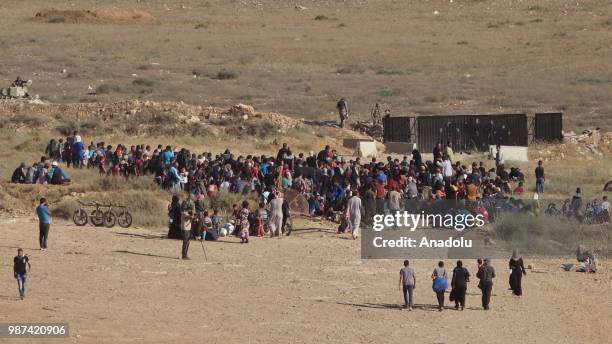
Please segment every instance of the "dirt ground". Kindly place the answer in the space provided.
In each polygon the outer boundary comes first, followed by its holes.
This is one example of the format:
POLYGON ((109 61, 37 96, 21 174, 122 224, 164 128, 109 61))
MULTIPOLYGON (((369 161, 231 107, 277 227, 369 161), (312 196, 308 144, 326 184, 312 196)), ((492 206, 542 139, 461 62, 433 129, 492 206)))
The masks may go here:
MULTIPOLYGON (((78 227, 68 223, 56 223, 52 225, 48 252, 37 251, 37 223, 31 218, 1 218, 0 236, 0 322, 69 322, 71 334, 70 339, 54 339, 47 342, 104 343, 371 343, 396 343, 409 341, 419 343, 603 343, 609 338, 612 298, 605 291, 611 288, 611 269, 592 275, 561 271, 561 259, 525 259, 535 267, 524 280, 524 295, 521 299, 510 295, 506 261, 492 261, 497 273, 490 312, 479 309, 480 295, 475 277, 468 287, 467 309, 462 312, 449 308, 440 314, 434 307, 435 296, 430 287, 429 277, 436 262, 430 259, 411 262, 417 273, 416 309, 411 312, 399 310, 403 298, 397 288, 400 261, 362 261, 359 257, 359 242, 340 237, 316 222, 300 222, 294 234, 281 240, 252 238, 250 245, 241 245, 234 237, 206 244, 207 262, 199 242, 191 241, 190 261, 179 260, 181 242, 161 238, 163 230, 78 227), (23 247, 31 259, 32 269, 27 284, 27 298, 20 302, 12 274, 12 259, 18 247, 23 247)), ((465 266, 475 274, 475 262, 467 261, 465 266)), ((42 341, 23 339, 19 343, 38 343, 42 341)))

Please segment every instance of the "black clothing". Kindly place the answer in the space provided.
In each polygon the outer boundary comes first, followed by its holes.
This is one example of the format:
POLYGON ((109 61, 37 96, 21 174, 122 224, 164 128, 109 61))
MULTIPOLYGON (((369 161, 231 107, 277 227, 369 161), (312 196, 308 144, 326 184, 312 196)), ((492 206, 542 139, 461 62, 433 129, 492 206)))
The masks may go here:
POLYGON ((288 220, 290 216, 290 212, 289 205, 287 201, 288 200, 283 199, 282 206, 282 214, 283 216, 282 221, 281 232, 284 233, 285 233, 285 227, 288 220))
POLYGON ((484 309, 489 309, 491 294, 493 283, 491 282, 487 282, 481 281, 482 295, 482 305, 484 309))
POLYGON ((477 276, 480 280, 479 286, 481 287, 482 291, 482 305, 484 309, 489 309, 489 306, 493 284, 492 278, 495 278, 495 272, 492 266, 486 265, 480 266, 477 276))
POLYGON ((181 229, 181 209, 180 205, 177 201, 176 203, 172 203, 168 214, 171 221, 170 226, 169 224, 168 238, 173 239, 178 239, 182 238, 181 229))
POLYGON ((436 146, 433 151, 433 155, 434 161, 439 160, 437 159, 442 159, 443 157, 442 153, 442 149, 436 146))
POLYGON ((522 258, 517 259, 519 260, 510 259, 509 264, 509 268, 511 269, 511 273, 509 279, 510 288, 511 288, 514 295, 521 296, 522 294, 522 285, 521 287, 522 276, 526 274, 522 258))
POLYGON ((12 175, 11 180, 12 183, 25 183, 26 179, 26 177, 24 171, 21 167, 19 167, 15 169, 12 175))
POLYGON ((15 256, 14 259, 14 273, 17 274, 26 274, 27 270, 26 269, 29 259, 27 256, 23 256, 19 257, 20 256, 15 256))
POLYGON ((439 309, 445 308, 444 307, 444 296, 445 292, 443 291, 437 291, 436 294, 439 309))
POLYGON ((50 225, 49 223, 39 223, 39 244, 41 249, 46 249, 47 247, 47 242, 50 225))
POLYGON ((452 279, 451 284, 452 288, 451 293, 453 294, 456 307, 465 307, 465 296, 467 288, 467 283, 469 280, 470 275, 467 269, 462 267, 454 267, 452 279))
POLYGON ((535 175, 537 179, 542 178, 544 178, 544 168, 539 166, 535 168, 535 175))

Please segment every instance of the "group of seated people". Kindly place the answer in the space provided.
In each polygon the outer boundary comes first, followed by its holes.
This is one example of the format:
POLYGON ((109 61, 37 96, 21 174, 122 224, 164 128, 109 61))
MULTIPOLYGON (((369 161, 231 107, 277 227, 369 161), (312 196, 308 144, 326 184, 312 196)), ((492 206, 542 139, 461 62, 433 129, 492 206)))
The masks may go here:
POLYGON ((49 160, 47 157, 41 157, 40 161, 29 166, 22 162, 13 172, 11 178, 11 183, 30 184, 45 184, 60 185, 71 182, 67 174, 59 165, 56 161, 49 160))

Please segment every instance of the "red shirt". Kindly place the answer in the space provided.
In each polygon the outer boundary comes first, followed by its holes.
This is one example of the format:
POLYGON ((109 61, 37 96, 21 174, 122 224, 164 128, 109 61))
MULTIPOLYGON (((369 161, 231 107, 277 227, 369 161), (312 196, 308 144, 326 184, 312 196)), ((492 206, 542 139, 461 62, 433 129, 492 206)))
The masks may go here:
POLYGON ((392 178, 391 178, 387 180, 387 186, 388 190, 394 190, 399 192, 400 191, 400 187, 398 181, 392 178))
POLYGON ((376 198, 379 199, 384 199, 385 195, 385 189, 383 184, 381 183, 377 183, 375 184, 376 198))

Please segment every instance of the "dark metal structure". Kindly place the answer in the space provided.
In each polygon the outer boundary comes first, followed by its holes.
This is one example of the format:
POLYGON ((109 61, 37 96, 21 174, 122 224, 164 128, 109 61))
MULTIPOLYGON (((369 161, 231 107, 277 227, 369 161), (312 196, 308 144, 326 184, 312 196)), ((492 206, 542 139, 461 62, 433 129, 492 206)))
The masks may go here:
POLYGON ((500 114, 494 115, 438 116, 417 116, 417 137, 418 147, 421 152, 431 152, 437 143, 444 145, 449 141, 455 151, 489 151, 489 145, 527 146, 528 142, 527 114, 500 114))
POLYGON ((384 142, 411 142, 411 128, 410 123, 411 117, 383 117, 383 136, 384 142))
POLYGON ((563 137, 562 131, 563 129, 563 114, 559 112, 555 113, 536 113, 534 121, 535 121, 534 137, 533 137, 535 141, 551 142, 562 141, 563 137))

